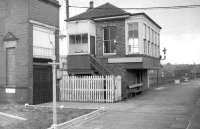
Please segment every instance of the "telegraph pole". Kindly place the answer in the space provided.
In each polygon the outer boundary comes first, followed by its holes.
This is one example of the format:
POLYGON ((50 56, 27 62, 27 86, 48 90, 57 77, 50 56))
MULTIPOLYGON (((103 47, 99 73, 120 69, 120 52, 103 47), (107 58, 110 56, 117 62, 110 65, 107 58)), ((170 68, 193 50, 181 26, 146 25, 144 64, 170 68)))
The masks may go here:
POLYGON ((69 0, 66 0, 66 20, 68 23, 69 15, 69 0))

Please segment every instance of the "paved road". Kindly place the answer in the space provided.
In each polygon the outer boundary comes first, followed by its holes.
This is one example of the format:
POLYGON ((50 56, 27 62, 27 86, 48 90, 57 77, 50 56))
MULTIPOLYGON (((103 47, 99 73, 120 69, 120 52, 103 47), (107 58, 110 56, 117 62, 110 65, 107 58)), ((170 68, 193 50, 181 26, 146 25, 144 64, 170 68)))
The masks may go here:
POLYGON ((101 104, 79 103, 60 103, 68 107, 91 108, 95 108, 105 106, 106 111, 103 115, 95 119, 76 127, 76 129, 200 129, 200 80, 190 81, 190 82, 178 85, 170 85, 163 87, 156 88, 146 92, 141 95, 125 101, 119 103, 113 104, 101 104))

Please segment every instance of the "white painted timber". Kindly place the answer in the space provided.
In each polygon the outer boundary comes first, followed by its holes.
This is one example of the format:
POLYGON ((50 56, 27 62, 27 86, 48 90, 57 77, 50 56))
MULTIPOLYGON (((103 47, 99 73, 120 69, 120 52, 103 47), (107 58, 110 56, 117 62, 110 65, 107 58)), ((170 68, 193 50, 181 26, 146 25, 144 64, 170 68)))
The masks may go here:
POLYGON ((142 57, 121 57, 119 58, 108 58, 108 63, 133 63, 142 62, 143 61, 142 57))
POLYGON ((17 46, 17 41, 5 41, 4 43, 4 47, 7 48, 16 48, 17 46))
POLYGON ((68 23, 68 31, 67 31, 69 35, 74 34, 80 34, 87 33, 91 35, 94 35, 95 37, 96 33, 96 27, 93 21, 89 20, 82 20, 78 21, 72 21, 68 23))
POLYGON ((27 119, 14 115, 9 114, 1 112, 0 111, 0 115, 7 117, 8 117, 20 120, 25 120, 23 121, 27 120, 27 119))
MULTIPOLYGON (((99 102, 112 103, 116 101, 115 98, 115 85, 116 85, 114 76, 112 75, 109 75, 105 76, 84 76, 80 77, 76 76, 63 76, 60 82, 60 100, 63 101, 69 101, 88 102, 99 102)), ((121 84, 121 80, 117 80, 120 81, 116 84, 121 84)), ((118 98, 120 98, 121 97, 119 93, 118 98)), ((116 87, 121 88, 120 86, 116 86, 116 87)))
POLYGON ((6 88, 6 93, 11 94, 12 94, 16 93, 16 89, 14 88, 6 88))

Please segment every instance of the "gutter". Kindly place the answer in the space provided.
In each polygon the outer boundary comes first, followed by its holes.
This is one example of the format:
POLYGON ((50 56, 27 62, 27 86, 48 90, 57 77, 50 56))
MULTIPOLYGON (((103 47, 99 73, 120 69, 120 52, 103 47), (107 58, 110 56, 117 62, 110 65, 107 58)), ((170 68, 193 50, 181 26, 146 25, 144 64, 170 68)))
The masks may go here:
POLYGON ((109 17, 95 18, 92 20, 96 21, 107 20, 116 19, 127 18, 131 15, 124 15, 120 16, 113 16, 109 17))

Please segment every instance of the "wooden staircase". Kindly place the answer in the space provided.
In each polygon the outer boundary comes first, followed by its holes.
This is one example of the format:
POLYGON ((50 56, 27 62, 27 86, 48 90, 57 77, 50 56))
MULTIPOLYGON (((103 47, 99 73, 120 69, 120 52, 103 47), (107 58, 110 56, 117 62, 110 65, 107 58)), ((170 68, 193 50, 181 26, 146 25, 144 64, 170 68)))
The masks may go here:
POLYGON ((94 68, 99 74, 104 75, 109 75, 113 73, 108 69, 102 65, 102 63, 97 60, 94 56, 90 55, 90 63, 93 69, 94 68))

